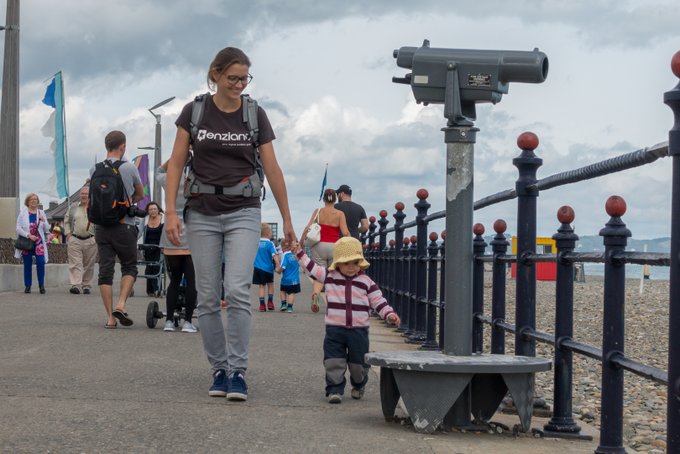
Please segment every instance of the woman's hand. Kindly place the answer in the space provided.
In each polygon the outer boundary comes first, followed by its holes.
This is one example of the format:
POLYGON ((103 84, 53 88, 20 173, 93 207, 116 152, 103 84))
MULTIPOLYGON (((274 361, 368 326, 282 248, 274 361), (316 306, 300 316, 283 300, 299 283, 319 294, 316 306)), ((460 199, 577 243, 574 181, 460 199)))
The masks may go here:
POLYGON ((179 247, 181 240, 181 224, 176 212, 167 212, 166 215, 165 224, 164 228, 166 232, 167 237, 172 244, 179 247))

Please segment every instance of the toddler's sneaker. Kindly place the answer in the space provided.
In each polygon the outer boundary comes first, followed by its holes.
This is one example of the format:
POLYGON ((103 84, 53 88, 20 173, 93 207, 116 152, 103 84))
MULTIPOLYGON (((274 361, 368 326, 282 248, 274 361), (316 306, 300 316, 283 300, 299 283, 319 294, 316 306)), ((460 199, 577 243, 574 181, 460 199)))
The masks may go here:
POLYGON ((242 372, 235 372, 230 375, 229 380, 229 387, 226 396, 228 400, 233 401, 247 401, 248 388, 244 377, 242 372))
POLYGON ((222 369, 216 371, 213 375, 213 383, 209 390, 209 396, 214 397, 224 397, 227 395, 228 383, 228 379, 226 375, 226 371, 222 369))
POLYGON ((166 320, 163 331, 172 332, 176 331, 175 330, 174 321, 172 320, 166 320))
POLYGON ((293 306, 292 304, 288 304, 287 307, 286 312, 288 313, 292 313, 293 311, 293 306))
POLYGON ((195 333, 198 331, 196 327, 189 321, 185 321, 182 327, 181 332, 188 333, 195 333))
POLYGON ((319 301, 320 295, 318 294, 313 294, 312 297, 311 307, 311 311, 314 313, 318 313, 320 309, 319 301))
POLYGON ((266 312, 266 307, 264 303, 260 303, 259 307, 259 311, 262 312, 266 312))
POLYGON ((338 404, 342 402, 342 397, 340 394, 334 393, 332 393, 328 395, 328 402, 332 404, 338 404))
POLYGON ((353 399, 357 399, 357 400, 362 398, 365 392, 365 388, 352 388, 351 392, 351 396, 353 399))
POLYGON ((288 306, 286 302, 282 302, 281 304, 280 311, 282 312, 287 310, 287 306, 288 306))
POLYGON ((275 310, 275 306, 273 302, 269 301, 267 304, 267 307, 269 311, 273 311, 275 310))

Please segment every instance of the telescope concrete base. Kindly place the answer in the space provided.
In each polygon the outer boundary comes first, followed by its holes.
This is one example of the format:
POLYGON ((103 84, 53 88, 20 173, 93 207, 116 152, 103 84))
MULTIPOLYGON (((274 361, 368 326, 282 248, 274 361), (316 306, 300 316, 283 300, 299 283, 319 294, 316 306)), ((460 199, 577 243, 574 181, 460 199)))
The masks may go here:
POLYGON ((446 429, 454 427, 447 416, 465 389, 470 385, 471 403, 471 412, 475 420, 488 422, 509 390, 515 403, 523 430, 528 431, 531 425, 534 389, 534 373, 551 369, 551 362, 547 359, 531 357, 488 354, 465 356, 452 356, 439 352, 415 351, 369 353, 364 357, 367 364, 380 367, 380 386, 382 410, 386 420, 393 420, 398 401, 401 397, 417 432, 430 433, 442 426, 446 429))

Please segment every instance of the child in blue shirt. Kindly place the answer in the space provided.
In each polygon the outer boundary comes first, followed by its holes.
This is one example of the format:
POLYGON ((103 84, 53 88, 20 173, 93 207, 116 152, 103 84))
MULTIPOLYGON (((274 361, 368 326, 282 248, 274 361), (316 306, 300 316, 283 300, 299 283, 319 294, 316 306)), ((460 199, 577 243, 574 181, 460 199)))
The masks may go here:
POLYGON ((271 239, 272 233, 271 226, 266 223, 261 223, 261 237, 255 260, 252 283, 259 286, 259 312, 273 311, 275 308, 273 301, 274 287, 274 269, 279 267, 279 258, 274 245, 271 239), (265 286, 267 287, 268 298, 266 307, 264 298, 265 294, 265 286))
POLYGON ((281 264, 277 271, 282 274, 280 285, 281 306, 280 310, 289 313, 293 313, 293 306, 295 298, 295 294, 300 293, 300 289, 299 266, 296 258, 290 249, 290 242, 284 239, 281 243, 283 253, 281 257, 281 264))

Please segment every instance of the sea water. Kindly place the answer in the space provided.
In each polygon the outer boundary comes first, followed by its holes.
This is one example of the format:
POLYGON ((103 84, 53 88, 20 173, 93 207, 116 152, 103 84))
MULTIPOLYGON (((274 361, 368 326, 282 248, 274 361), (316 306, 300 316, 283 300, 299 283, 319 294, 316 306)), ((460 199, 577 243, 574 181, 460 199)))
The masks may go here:
MULTIPOLYGON (((664 266, 649 266, 650 275, 650 279, 657 280, 669 280, 670 274, 670 267, 664 266)), ((604 276, 604 263, 585 263, 584 266, 586 278, 588 275, 594 276, 604 276)), ((627 264, 625 267, 627 279, 640 279, 642 276, 643 266, 638 264, 627 264)))

